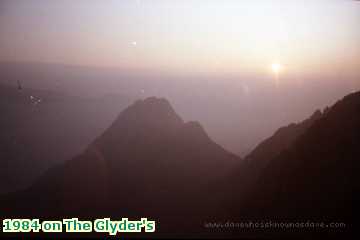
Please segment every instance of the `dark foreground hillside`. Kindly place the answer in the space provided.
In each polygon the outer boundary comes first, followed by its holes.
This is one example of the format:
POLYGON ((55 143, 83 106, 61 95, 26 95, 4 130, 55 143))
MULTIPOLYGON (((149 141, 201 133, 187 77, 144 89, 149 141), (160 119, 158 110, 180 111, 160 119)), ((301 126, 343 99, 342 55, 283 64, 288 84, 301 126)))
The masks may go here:
POLYGON ((230 214, 235 219, 250 219, 262 221, 269 220, 291 222, 304 222, 345 223, 347 227, 328 229, 290 229, 286 232, 295 232, 299 234, 313 232, 322 233, 329 236, 338 233, 348 234, 356 229, 356 216, 355 207, 359 199, 359 174, 358 176, 360 153, 360 91, 346 96, 329 109, 301 134, 296 139, 292 144, 282 151, 269 162, 260 173, 259 177, 255 179, 246 195, 230 197, 232 202, 230 214), (238 200, 238 207, 235 203, 234 199, 238 200))
POLYGON ((358 196, 360 180, 358 175, 360 154, 360 92, 346 96, 327 111, 325 115, 313 124, 304 134, 299 137, 291 147, 285 150, 269 164, 261 175, 251 200, 256 208, 260 210, 264 216, 275 216, 289 218, 310 218, 328 220, 350 220, 355 217, 354 207, 358 196))

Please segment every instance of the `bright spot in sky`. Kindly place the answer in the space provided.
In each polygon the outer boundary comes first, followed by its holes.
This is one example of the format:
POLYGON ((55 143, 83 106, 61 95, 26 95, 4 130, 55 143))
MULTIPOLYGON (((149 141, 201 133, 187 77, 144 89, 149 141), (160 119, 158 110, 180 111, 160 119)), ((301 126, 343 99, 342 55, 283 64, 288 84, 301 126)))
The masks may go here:
POLYGON ((132 45, 136 46, 138 44, 136 43, 138 42, 134 41, 133 40, 132 45))
POLYGON ((272 71, 276 74, 278 74, 282 69, 283 68, 281 64, 277 63, 273 63, 271 66, 272 71))
POLYGON ((279 77, 281 70, 282 72, 283 67, 280 63, 276 62, 275 62, 271 64, 271 69, 275 76, 275 85, 278 86, 279 86, 279 77))

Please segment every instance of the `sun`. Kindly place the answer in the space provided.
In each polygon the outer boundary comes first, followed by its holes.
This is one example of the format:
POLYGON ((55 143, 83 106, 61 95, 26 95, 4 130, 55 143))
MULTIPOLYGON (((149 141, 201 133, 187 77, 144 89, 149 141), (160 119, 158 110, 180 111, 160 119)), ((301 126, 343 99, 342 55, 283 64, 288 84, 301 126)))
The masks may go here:
POLYGON ((277 74, 283 69, 283 66, 279 63, 272 63, 271 68, 274 73, 277 74))

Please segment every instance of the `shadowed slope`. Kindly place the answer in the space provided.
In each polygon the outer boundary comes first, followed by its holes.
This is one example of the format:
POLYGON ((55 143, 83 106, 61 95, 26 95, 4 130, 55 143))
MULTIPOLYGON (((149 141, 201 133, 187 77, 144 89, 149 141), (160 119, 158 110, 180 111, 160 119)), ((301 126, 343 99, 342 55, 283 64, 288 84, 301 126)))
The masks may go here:
POLYGON ((295 141, 303 134, 319 119, 323 116, 320 110, 316 110, 311 117, 299 123, 293 123, 285 127, 279 128, 273 135, 262 142, 244 159, 249 162, 249 163, 253 169, 257 169, 257 173, 264 169, 271 160, 279 155, 283 151, 292 146, 295 141))
POLYGON ((332 220, 351 220, 354 215, 353 209, 358 198, 357 194, 359 190, 359 179, 358 175, 360 150, 360 91, 347 96, 330 108, 324 116, 313 124, 305 133, 296 140, 294 144, 271 161, 262 174, 248 202, 247 211, 249 215, 267 217, 274 217, 303 219, 332 220))

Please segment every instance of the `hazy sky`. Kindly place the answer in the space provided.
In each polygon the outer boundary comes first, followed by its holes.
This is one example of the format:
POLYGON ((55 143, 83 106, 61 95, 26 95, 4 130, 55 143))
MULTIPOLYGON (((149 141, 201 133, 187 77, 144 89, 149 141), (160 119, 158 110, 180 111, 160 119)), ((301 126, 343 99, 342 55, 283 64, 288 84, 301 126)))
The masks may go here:
POLYGON ((86 68, 78 72, 71 69, 50 67, 34 75, 25 73, 21 76, 16 75, 25 69, 4 68, 2 80, 8 80, 13 83, 20 79, 30 87, 30 80, 39 81, 41 87, 48 85, 50 90, 65 89, 69 89, 80 95, 84 92, 105 93, 118 93, 134 97, 159 96, 168 98, 185 120, 199 120, 215 140, 235 152, 245 151, 280 127, 307 118, 315 110, 329 105, 350 92, 360 89, 360 1, 342 0, 166 0, 0 0, 0 61, 30 61, 106 67, 115 67, 116 74, 106 69, 86 68), (64 87, 59 81, 64 79, 64 87))
POLYGON ((282 74, 320 73, 340 70, 350 75, 358 74, 360 65, 360 2, 348 0, 300 0, 296 1, 272 0, 231 1, 223 0, 106 0, 63 0, 59 1, 37 0, 0 0, 0 60, 34 61, 101 66, 114 66, 123 68, 142 69, 162 72, 215 74, 232 73, 245 73, 269 74, 271 64, 276 63, 283 65, 282 74))

